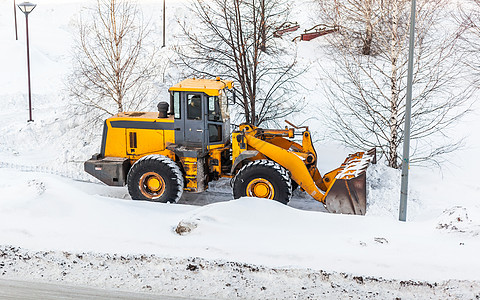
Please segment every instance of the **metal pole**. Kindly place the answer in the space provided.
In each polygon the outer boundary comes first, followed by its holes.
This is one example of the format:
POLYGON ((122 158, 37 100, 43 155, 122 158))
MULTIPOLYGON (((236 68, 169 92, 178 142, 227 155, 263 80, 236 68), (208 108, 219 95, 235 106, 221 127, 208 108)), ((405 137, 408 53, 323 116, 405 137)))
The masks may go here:
POLYGON ((29 48, 29 40, 28 21, 28 14, 25 14, 26 18, 26 36, 27 56, 27 68, 28 84, 28 88, 29 108, 29 118, 28 122, 33 122, 32 115, 32 109, 31 92, 30 73, 30 67, 29 48))
POLYGON ((163 0, 163 43, 162 47, 165 47, 165 42, 166 38, 165 38, 166 36, 165 31, 166 25, 165 27, 166 21, 166 17, 165 6, 166 8, 165 4, 165 0, 163 0))
POLYGON ((16 6, 16 1, 14 0, 14 12, 15 32, 16 40, 18 40, 17 24, 16 6))
POLYGON ((412 0, 411 15, 410 30, 409 53, 408 67, 407 84, 406 110, 405 115, 404 145, 403 150, 402 175, 401 178, 401 191, 399 215, 399 221, 406 221, 407 202, 408 190, 409 155, 410 141, 410 133, 411 111, 412 92, 413 70, 415 35, 416 2, 416 0, 412 0))

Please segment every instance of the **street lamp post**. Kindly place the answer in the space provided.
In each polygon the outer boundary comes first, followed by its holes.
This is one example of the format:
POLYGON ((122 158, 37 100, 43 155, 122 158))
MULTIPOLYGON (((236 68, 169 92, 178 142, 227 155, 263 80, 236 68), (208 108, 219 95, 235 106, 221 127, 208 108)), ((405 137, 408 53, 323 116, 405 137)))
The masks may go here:
POLYGON ((26 38, 27 60, 27 66, 28 82, 28 86, 29 108, 29 118, 28 122, 33 122, 32 115, 32 110, 31 93, 30 72, 30 68, 29 47, 29 41, 28 20, 28 16, 31 11, 36 7, 36 4, 33 4, 29 2, 24 2, 20 4, 18 4, 19 9, 25 14, 26 20, 26 38))
POLYGON ((166 25, 165 27, 166 20, 165 22, 166 17, 165 6, 166 8, 165 4, 165 0, 163 0, 163 43, 162 47, 165 47, 165 39, 166 41, 165 37, 166 35, 165 36, 165 31, 166 25))
POLYGON ((14 11, 14 18, 15 28, 15 32, 16 40, 18 40, 17 24, 16 8, 16 3, 15 3, 16 1, 14 0, 14 7, 13 5, 14 11))
POLYGON ((402 172, 401 179, 401 191, 399 213, 399 221, 406 221, 407 209, 408 187, 408 178, 410 159, 409 149, 410 147, 410 134, 411 112, 412 91, 413 77, 414 50, 415 40, 415 29, 416 7, 416 0, 412 0, 411 4, 410 29, 409 52, 407 82, 406 108, 405 117, 404 143, 403 150, 402 172))

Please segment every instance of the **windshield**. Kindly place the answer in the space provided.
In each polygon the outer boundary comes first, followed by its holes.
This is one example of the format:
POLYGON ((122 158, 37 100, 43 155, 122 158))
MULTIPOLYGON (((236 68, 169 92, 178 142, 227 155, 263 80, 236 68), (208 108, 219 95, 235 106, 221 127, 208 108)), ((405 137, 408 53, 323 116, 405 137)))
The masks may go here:
POLYGON ((230 118, 228 106, 228 98, 225 92, 225 90, 221 90, 220 89, 218 99, 219 97, 219 102, 221 109, 223 120, 229 119, 230 118))

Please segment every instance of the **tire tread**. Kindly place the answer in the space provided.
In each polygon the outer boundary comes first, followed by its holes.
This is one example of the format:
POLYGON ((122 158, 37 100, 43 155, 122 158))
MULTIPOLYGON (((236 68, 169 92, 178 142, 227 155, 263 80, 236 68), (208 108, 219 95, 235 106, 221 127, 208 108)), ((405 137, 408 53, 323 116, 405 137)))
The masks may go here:
MULTIPOLYGON (((290 172, 279 164, 271 160, 261 159, 263 160, 256 160, 245 165, 239 170, 233 180, 233 187, 235 187, 240 177, 246 172, 251 169, 254 169, 260 167, 266 167, 276 172, 281 176, 282 180, 287 186, 287 199, 286 204, 290 201, 293 194, 291 177, 290 172)), ((283 202, 284 201, 278 201, 283 202)))
POLYGON ((157 154, 152 154, 143 157, 136 161, 129 171, 127 177, 127 184, 131 180, 137 169, 141 167, 144 164, 141 162, 148 162, 148 161, 156 163, 162 164, 168 168, 174 175, 175 173, 175 178, 171 178, 176 181, 177 185, 177 192, 174 199, 169 199, 169 201, 178 202, 183 194, 184 184, 183 176, 181 171, 178 165, 171 159, 165 156, 157 154))

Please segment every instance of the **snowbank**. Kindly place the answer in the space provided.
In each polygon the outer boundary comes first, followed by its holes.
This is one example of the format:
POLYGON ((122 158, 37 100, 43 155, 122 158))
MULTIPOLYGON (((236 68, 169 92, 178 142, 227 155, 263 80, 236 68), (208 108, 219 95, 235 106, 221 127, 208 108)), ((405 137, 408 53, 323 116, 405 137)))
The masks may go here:
POLYGON ((424 280, 463 279, 479 280, 480 261, 474 259, 480 246, 478 220, 467 219, 464 210, 460 208, 448 211, 437 219, 427 221, 403 223, 387 217, 338 215, 296 209, 268 200, 249 198, 209 204, 202 207, 131 201, 96 195, 97 184, 80 183, 52 175, 4 169, 0 169, 0 195, 0 235, 3 244, 14 245, 34 250, 44 250, 128 254, 153 254, 165 257, 202 257, 208 259, 221 259, 271 267, 294 268, 307 268, 386 278, 424 280), (175 230, 179 224, 189 228, 180 236, 175 230))
POLYGON ((275 268, 221 260, 207 260, 199 257, 182 259, 163 258, 153 255, 129 255, 40 251, 36 252, 14 247, 0 246, 0 272, 3 278, 55 282, 123 291, 187 297, 193 299, 343 299, 472 299, 479 298, 479 284, 468 281, 454 280, 439 281, 393 280, 308 269, 282 268, 275 268))

